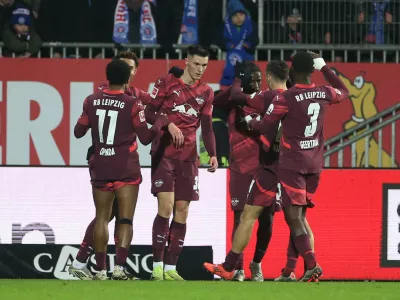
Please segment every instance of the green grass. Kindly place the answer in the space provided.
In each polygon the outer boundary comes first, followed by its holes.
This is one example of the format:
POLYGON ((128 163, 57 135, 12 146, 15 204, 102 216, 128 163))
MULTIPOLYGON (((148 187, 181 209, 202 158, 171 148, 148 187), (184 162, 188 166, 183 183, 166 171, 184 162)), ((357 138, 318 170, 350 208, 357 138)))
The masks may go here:
POLYGON ((110 300, 128 299, 135 300, 147 299, 174 300, 189 300, 194 299, 209 300, 214 299, 233 300, 237 299, 244 300, 268 299, 279 300, 337 300, 341 299, 358 300, 379 300, 400 299, 400 283, 326 282, 309 284, 303 283, 246 282, 242 283, 236 282, 198 282, 194 281, 182 282, 161 282, 139 281, 120 282, 110 281, 71 281, 49 280, 0 280, 0 300, 45 300, 49 299, 56 300, 66 299, 99 300, 105 299, 110 300))

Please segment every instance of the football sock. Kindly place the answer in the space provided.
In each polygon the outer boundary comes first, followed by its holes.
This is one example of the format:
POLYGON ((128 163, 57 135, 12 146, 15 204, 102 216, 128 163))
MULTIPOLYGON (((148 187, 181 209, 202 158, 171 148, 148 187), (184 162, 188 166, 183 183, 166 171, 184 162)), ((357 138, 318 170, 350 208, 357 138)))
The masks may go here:
POLYGON ((289 242, 287 252, 287 260, 286 265, 282 273, 283 275, 287 277, 290 276, 290 273, 295 271, 299 255, 299 254, 294 244, 293 239, 290 235, 289 237, 289 242))
POLYGON ((128 254, 128 248, 119 247, 117 248, 116 249, 116 265, 124 267, 125 266, 128 254))
POLYGON ((114 238, 115 246, 117 246, 118 242, 118 229, 119 223, 118 225, 118 220, 116 217, 115 221, 114 232, 114 238))
POLYGON ((236 270, 242 270, 244 269, 243 264, 244 266, 244 253, 242 252, 239 257, 235 267, 236 270))
POLYGON ((105 270, 106 270, 106 253, 104 252, 97 252, 95 253, 96 263, 98 271, 105 270))
POLYGON ((76 259, 77 260, 82 263, 86 263, 93 250, 93 237, 94 227, 97 219, 93 219, 91 223, 88 226, 86 230, 84 238, 80 246, 76 259))
POLYGON ((294 240, 295 246, 305 261, 308 270, 312 269, 316 266, 316 262, 315 255, 312 250, 310 243, 310 240, 308 234, 302 234, 304 235, 297 236, 293 238, 294 240))
POLYGON ((223 267, 226 271, 231 272, 234 270, 236 265, 237 265, 237 261, 239 260, 240 256, 240 254, 235 253, 231 251, 230 251, 226 257, 224 264, 223 262, 223 267))
POLYGON ((166 264, 164 270, 164 272, 167 272, 171 270, 176 270, 176 265, 172 265, 166 264))
POLYGON ((152 236, 152 241, 153 261, 156 262, 161 262, 163 261, 165 246, 166 244, 169 227, 168 228, 169 222, 169 218, 164 218, 157 214, 155 218, 153 223, 152 236))
POLYGON ((165 258, 164 261, 166 265, 171 265, 175 266, 182 251, 185 237, 186 233, 186 224, 178 223, 173 220, 171 223, 169 232, 168 247, 165 254, 165 258))

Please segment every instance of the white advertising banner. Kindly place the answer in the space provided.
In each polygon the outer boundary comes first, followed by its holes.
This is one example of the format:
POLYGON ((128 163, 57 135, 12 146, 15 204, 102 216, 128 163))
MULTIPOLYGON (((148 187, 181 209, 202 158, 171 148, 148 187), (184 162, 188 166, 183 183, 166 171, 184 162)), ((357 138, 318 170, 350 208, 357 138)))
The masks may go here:
MULTIPOLYGON (((84 236, 86 228, 95 215, 88 169, 83 167, 0 167, 0 244, 80 244, 84 236)), ((215 174, 208 173, 206 169, 199 169, 200 183, 200 201, 193 202, 190 208, 185 245, 192 246, 211 245, 214 252, 214 261, 222 261, 226 253, 226 170, 217 170, 215 174)), ((132 244, 143 245, 152 245, 152 224, 157 211, 157 201, 150 192, 150 168, 142 168, 143 182, 140 187, 139 197, 134 220, 134 235, 132 244)), ((109 225, 110 235, 109 243, 113 244, 114 219, 109 225)))

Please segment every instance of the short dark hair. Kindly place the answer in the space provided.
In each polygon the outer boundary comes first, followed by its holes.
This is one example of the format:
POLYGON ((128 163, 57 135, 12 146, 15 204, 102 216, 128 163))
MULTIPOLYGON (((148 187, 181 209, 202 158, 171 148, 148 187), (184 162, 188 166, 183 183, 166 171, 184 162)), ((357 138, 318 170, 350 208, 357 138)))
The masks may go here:
POLYGON ((303 52, 297 52, 294 56, 292 61, 292 65, 294 70, 299 73, 311 74, 314 70, 314 63, 313 58, 310 53, 302 51, 303 52))
POLYGON ((108 64, 106 68, 106 75, 110 85, 123 85, 128 83, 131 73, 131 68, 125 61, 118 59, 120 60, 113 60, 109 63, 108 64))
POLYGON ((251 73, 256 72, 261 72, 260 68, 253 62, 251 61, 244 61, 243 63, 243 67, 244 71, 247 75, 251 75, 251 73))
POLYGON ((117 54, 113 59, 115 60, 126 59, 130 59, 134 61, 135 63, 135 67, 138 68, 139 64, 139 60, 135 52, 130 51, 126 50, 128 51, 122 51, 117 54))
POLYGON ((200 45, 198 44, 194 44, 196 45, 192 45, 188 46, 187 50, 187 54, 189 57, 189 55, 193 56, 196 55, 202 57, 208 57, 210 56, 209 51, 200 45))
POLYGON ((280 60, 271 60, 268 64, 266 70, 266 72, 270 74, 280 80, 285 81, 288 79, 289 75, 289 68, 287 64, 284 61, 280 60))

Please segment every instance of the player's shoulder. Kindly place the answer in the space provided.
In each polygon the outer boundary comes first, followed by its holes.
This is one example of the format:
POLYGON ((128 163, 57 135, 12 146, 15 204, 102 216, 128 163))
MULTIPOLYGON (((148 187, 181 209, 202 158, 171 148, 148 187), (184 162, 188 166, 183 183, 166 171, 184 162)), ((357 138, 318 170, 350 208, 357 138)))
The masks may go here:
POLYGON ((200 81, 197 86, 197 89, 201 92, 206 95, 206 97, 214 96, 214 90, 206 83, 202 81, 200 81))

